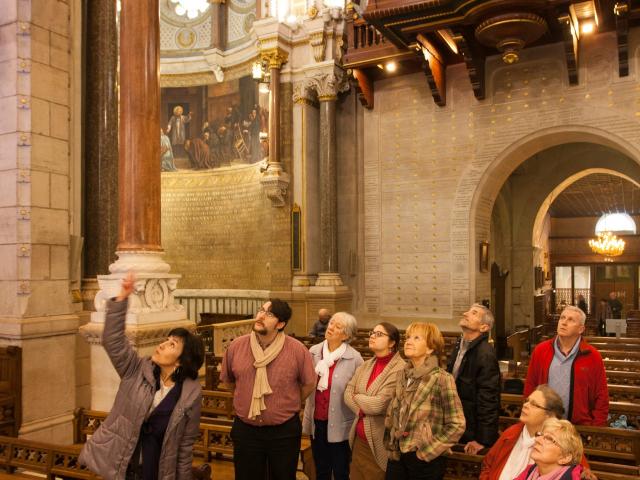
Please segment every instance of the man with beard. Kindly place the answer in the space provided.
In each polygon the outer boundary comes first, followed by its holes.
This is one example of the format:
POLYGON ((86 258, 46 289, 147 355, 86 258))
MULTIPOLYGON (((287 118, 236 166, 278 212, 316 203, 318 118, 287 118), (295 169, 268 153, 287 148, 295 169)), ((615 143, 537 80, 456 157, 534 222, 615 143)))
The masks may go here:
POLYGON ((498 425, 500 402, 500 371, 494 348, 488 342, 489 336, 494 320, 492 312, 483 305, 473 304, 463 316, 459 323, 462 333, 449 359, 447 370, 455 377, 458 394, 462 403, 466 422, 465 432, 459 442, 465 445, 465 453, 474 454, 494 444, 498 437, 498 425))
POLYGON ((235 479, 240 480, 264 479, 268 470, 271 480, 289 480, 295 478, 301 441, 302 428, 299 413, 302 403, 315 389, 317 378, 310 353, 302 343, 287 335, 283 331, 291 315, 291 309, 287 303, 277 298, 264 303, 257 313, 253 331, 237 338, 230 344, 224 355, 221 371, 221 381, 234 391, 233 407, 236 415, 231 432, 234 451, 235 479))

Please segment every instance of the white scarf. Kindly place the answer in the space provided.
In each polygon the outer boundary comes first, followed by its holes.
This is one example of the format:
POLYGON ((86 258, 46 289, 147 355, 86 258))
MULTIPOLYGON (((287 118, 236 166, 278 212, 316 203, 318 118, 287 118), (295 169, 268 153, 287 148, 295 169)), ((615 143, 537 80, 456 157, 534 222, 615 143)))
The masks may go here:
POLYGON ((340 359, 346 350, 347 344, 343 342, 337 349, 332 352, 329 351, 327 339, 322 343, 322 359, 315 365, 315 371, 320 377, 317 386, 317 390, 324 391, 328 388, 329 375, 329 371, 336 361, 340 359))
POLYGON ((533 446, 535 443, 535 437, 530 436, 525 425, 522 432, 512 450, 506 462, 500 475, 499 480, 514 480, 520 473, 524 471, 527 466, 534 463, 530 458, 533 446))

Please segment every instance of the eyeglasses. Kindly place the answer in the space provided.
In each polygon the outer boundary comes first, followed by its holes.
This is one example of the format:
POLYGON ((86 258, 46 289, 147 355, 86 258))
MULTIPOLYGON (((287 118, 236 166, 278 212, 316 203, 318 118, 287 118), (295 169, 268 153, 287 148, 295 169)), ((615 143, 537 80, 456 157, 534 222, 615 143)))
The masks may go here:
POLYGON ((369 337, 380 338, 384 336, 390 337, 388 336, 390 335, 386 333, 381 331, 369 331, 368 334, 369 337))
POLYGON ((546 445, 552 444, 559 447, 560 448, 562 448, 556 439, 551 435, 547 433, 541 432, 536 432, 535 435, 536 438, 541 438, 544 444, 548 444, 546 445))
POLYGON ((257 314, 263 314, 267 317, 270 318, 274 318, 275 316, 275 314, 269 311, 267 311, 263 308, 259 308, 261 309, 258 309, 257 314))
POLYGON ((550 411, 550 409, 542 406, 537 403, 529 398, 528 398, 524 400, 524 403, 527 403, 531 406, 542 410, 549 411, 550 411))

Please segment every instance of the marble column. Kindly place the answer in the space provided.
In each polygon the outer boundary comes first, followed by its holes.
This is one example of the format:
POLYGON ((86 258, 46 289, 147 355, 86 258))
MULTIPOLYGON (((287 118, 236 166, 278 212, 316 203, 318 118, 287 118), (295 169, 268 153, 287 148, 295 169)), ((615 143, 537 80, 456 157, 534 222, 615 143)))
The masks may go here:
POLYGON ((316 86, 320 108, 319 168, 320 188, 320 223, 321 227, 320 238, 321 269, 315 287, 342 287, 343 283, 338 270, 337 214, 337 176, 336 153, 336 121, 335 117, 337 96, 342 78, 340 74, 331 73, 319 77, 316 86))
POLYGON ((81 332, 91 345, 91 405, 93 409, 109 410, 120 382, 101 345, 101 334, 104 321, 106 300, 118 294, 122 279, 130 271, 134 272, 137 280, 129 300, 126 335, 141 354, 148 354, 166 336, 169 330, 178 326, 189 327, 183 306, 175 304, 173 295, 179 275, 169 273, 170 267, 162 258, 160 218, 161 191, 159 160, 160 156, 159 17, 157 0, 123 1, 120 16, 120 118, 119 141, 119 224, 117 254, 118 260, 109 267, 111 275, 98 275, 100 290, 94 300, 96 310, 91 317, 91 322, 81 328, 81 332))
POLYGON ((267 169, 262 177, 261 182, 267 195, 271 199, 273 206, 280 207, 286 205, 285 198, 289 182, 289 176, 283 169, 280 159, 281 130, 280 125, 280 108, 281 100, 280 71, 288 56, 285 51, 275 48, 261 53, 263 59, 267 61, 270 78, 269 117, 269 131, 268 135, 269 153, 267 169))
POLYGON ((84 121, 86 139, 85 144, 84 175, 84 238, 89 239, 84 246, 84 289, 97 291, 96 275, 108 273, 108 267, 115 260, 118 226, 118 120, 117 71, 118 53, 116 19, 116 0, 93 0, 85 2, 86 14, 86 62, 85 75, 86 95, 84 121))

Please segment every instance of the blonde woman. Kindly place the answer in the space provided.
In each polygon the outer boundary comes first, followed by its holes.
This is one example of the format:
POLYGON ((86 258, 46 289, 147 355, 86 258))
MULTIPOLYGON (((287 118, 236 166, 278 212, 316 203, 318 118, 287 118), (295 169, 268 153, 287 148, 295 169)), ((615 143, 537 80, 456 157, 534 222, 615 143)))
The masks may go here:
POLYGON ((536 438, 531 457, 535 464, 527 467, 515 480, 579 480, 583 469, 580 463, 583 453, 583 447, 581 439, 575 428, 569 421, 551 418, 545 421, 541 432, 536 432, 536 438))
POLYGON ((457 394, 454 377, 438 366, 438 353, 444 349, 444 339, 437 326, 431 323, 413 323, 407 328, 404 346, 404 354, 408 360, 403 370, 398 374, 395 389, 385 418, 385 443, 389 457, 386 474, 386 480, 440 480, 445 476, 445 459, 443 455, 459 440, 465 430, 465 419, 461 402, 457 394))
POLYGON ((400 337, 399 330, 391 323, 383 322, 375 326, 369 334, 369 347, 375 356, 360 366, 347 386, 344 397, 345 403, 356 415, 349 437, 352 453, 350 480, 384 480, 387 464, 387 453, 384 447, 384 421, 386 412, 394 390, 398 372, 404 368, 404 361, 398 352, 400 337))

